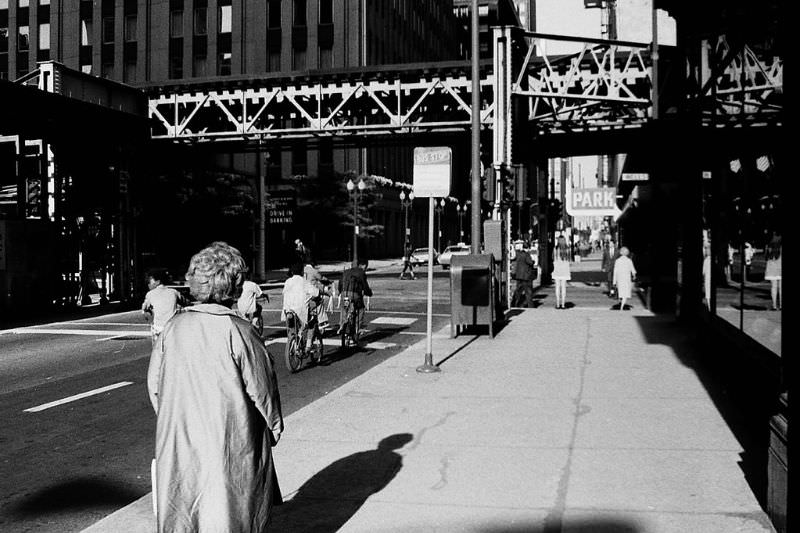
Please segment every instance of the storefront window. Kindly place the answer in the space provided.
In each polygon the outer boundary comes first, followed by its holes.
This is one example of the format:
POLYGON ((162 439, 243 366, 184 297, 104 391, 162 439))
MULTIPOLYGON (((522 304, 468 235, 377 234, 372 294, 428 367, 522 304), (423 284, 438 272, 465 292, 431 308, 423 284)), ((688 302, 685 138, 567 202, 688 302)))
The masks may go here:
POLYGON ((779 224, 781 207, 775 162, 769 154, 732 159, 714 177, 713 192, 704 190, 704 213, 710 213, 704 232, 704 254, 707 245, 713 282, 713 300, 708 307, 718 317, 728 322, 777 355, 781 355, 782 284, 781 273, 782 229, 779 224))

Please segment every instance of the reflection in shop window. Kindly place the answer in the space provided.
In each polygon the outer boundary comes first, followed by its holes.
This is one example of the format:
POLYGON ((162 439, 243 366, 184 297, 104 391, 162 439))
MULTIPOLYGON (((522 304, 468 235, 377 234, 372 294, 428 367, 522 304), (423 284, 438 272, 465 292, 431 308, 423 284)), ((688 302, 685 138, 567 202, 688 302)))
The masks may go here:
POLYGON ((735 327, 777 355, 781 355, 782 296, 781 261, 781 207, 777 169, 774 158, 767 154, 735 158, 725 162, 714 176, 712 190, 704 192, 704 213, 711 213, 711 232, 712 304, 713 314, 735 327))

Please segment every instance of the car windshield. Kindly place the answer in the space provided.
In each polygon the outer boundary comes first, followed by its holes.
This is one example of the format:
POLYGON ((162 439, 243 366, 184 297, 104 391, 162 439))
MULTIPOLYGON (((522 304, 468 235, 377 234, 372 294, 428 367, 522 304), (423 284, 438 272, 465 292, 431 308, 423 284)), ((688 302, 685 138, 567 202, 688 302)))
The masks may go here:
POLYGON ((414 253, 428 253, 428 249, 426 248, 419 248, 415 250, 414 249, 414 253))

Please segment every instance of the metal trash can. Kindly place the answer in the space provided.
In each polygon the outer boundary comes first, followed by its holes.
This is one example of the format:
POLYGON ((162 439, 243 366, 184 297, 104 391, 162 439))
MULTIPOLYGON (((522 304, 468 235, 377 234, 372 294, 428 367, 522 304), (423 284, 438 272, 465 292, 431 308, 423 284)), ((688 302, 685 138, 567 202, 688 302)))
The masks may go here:
POLYGON ((451 328, 451 338, 456 337, 463 326, 472 325, 488 325, 490 336, 494 338, 494 324, 496 320, 496 282, 494 270, 494 259, 492 254, 471 254, 452 257, 450 272, 451 328))

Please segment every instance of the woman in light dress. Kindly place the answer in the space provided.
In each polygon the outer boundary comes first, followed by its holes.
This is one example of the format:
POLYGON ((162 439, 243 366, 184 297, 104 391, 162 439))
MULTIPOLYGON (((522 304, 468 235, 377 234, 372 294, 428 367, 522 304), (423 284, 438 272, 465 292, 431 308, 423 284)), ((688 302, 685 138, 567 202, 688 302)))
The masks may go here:
POLYGON ((767 258, 765 274, 765 280, 769 280, 771 284, 771 288, 772 310, 780 310, 782 306, 782 259, 781 261, 782 249, 781 238, 776 236, 772 240, 768 246, 767 251, 767 258))
POLYGON ((636 270, 632 261, 629 257, 630 251, 625 245, 620 248, 620 257, 614 262, 613 283, 617 289, 617 294, 620 301, 620 310, 625 310, 627 300, 631 298, 632 292, 633 280, 636 275, 636 270))
POLYGON ((552 276, 555 282, 556 309, 565 309, 566 287, 567 282, 571 279, 570 265, 571 251, 564 236, 559 236, 556 245, 554 255, 554 267, 552 276))

